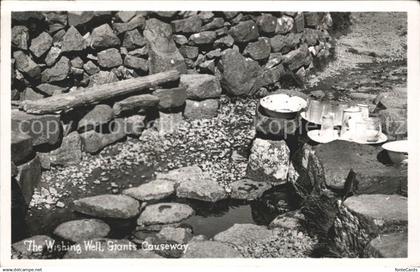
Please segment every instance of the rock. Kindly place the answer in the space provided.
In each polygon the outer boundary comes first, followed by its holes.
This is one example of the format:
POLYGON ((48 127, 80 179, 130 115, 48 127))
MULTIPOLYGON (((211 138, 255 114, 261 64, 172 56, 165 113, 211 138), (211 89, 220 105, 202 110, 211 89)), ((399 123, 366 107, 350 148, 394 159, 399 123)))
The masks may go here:
POLYGON ((216 116, 217 116, 218 106, 219 108, 219 101, 216 99, 208 99, 201 101, 195 101, 187 99, 186 101, 186 105, 184 111, 184 116, 188 119, 192 120, 199 119, 205 119, 212 118, 216 116))
POLYGON ((195 33, 200 31, 202 24, 201 19, 197 16, 192 16, 185 19, 175 20, 172 21, 172 25, 175 33, 179 33, 186 34, 195 33))
POLYGON ((175 184, 178 184, 184 181, 194 179, 199 179, 203 175, 203 171, 196 165, 184 167, 172 170, 167 173, 157 173, 156 175, 156 179, 164 179, 171 180, 175 182, 175 184))
POLYGON ((52 96, 54 95, 63 93, 67 91, 68 89, 67 87, 63 87, 47 83, 43 83, 36 86, 36 88, 37 90, 46 96, 52 96))
POLYGON ((71 66, 74 68, 82 69, 83 67, 84 62, 83 61, 80 57, 76 57, 74 58, 69 62, 71 62, 71 66))
POLYGON ((214 41, 214 47, 218 48, 222 48, 223 49, 232 47, 234 43, 234 39, 229 35, 227 35, 214 41))
POLYGON ((156 106, 159 102, 159 98, 153 95, 149 94, 145 94, 141 95, 131 96, 115 103, 114 102, 113 109, 114 113, 118 116, 123 114, 146 109, 156 106))
POLYGON ((194 214, 194 210, 189 206, 185 204, 175 203, 160 203, 147 206, 140 215, 137 221, 137 225, 144 225, 167 224, 180 222, 188 218, 194 214))
POLYGON ((142 29, 144 28, 145 23, 145 19, 143 15, 137 15, 134 17, 129 21, 124 23, 113 23, 113 25, 112 26, 117 36, 123 33, 137 28, 142 29))
POLYGON ((227 93, 235 96, 244 95, 248 95, 254 89, 256 81, 258 76, 261 72, 261 69, 257 62, 252 60, 246 59, 237 51, 233 49, 228 49, 222 52, 222 57, 217 67, 222 73, 221 83, 222 87, 227 93))
POLYGON ((278 215, 269 225, 269 228, 273 229, 274 228, 295 229, 303 229, 303 225, 305 222, 305 217, 299 210, 297 211, 293 211, 278 215))
POLYGON ((176 193, 177 197, 182 198, 195 199, 203 201, 212 202, 216 202, 227 198, 227 194, 223 187, 219 185, 216 181, 212 179, 205 173, 199 177, 201 178, 193 179, 189 179, 181 182, 176 189, 176 193))
POLYGON ((19 25, 17 26, 13 26, 11 35, 13 36, 11 38, 12 46, 18 49, 21 49, 26 51, 28 48, 29 37, 29 33, 28 29, 24 26, 19 25))
POLYGON ((53 67, 45 69, 42 73, 41 76, 41 81, 44 82, 53 82, 65 80, 69 74, 71 65, 70 66, 70 61, 67 57, 63 56, 59 59, 59 60, 53 67))
POLYGON ((15 60, 15 67, 21 72, 25 75, 33 79, 37 79, 39 78, 41 73, 41 69, 39 65, 35 63, 32 59, 23 52, 21 51, 16 51, 14 52, 13 53, 13 57, 15 60))
POLYGON ((213 20, 201 27, 201 31, 215 30, 216 29, 221 28, 223 27, 225 22, 223 18, 217 17, 218 18, 214 18, 213 20))
POLYGON ((215 32, 213 31, 201 31, 203 32, 196 33, 191 35, 189 39, 192 44, 197 45, 204 45, 213 43, 216 40, 217 36, 215 32))
MULTIPOLYGON (((267 86, 275 84, 281 79, 281 77, 287 74, 282 64, 275 66, 271 68, 263 68, 257 80, 256 86, 267 86)), ((283 120, 267 117, 269 116, 264 115, 264 119, 265 117, 267 118, 274 121, 274 122, 281 123, 284 121, 287 125, 291 124, 290 120, 283 119, 283 120)), ((295 128, 297 129, 299 124, 295 124, 295 128)))
POLYGON ((128 55, 139 57, 144 57, 142 58, 146 57, 147 59, 148 53, 149 51, 147 46, 144 46, 144 47, 133 50, 128 52, 128 55))
POLYGON ((173 39, 176 44, 180 45, 184 45, 188 43, 188 39, 183 35, 173 35, 173 39))
POLYGON ((198 47, 185 45, 182 45, 180 48, 180 52, 184 57, 185 58, 191 59, 193 60, 197 58, 199 52, 198 51, 198 47))
POLYGON ((259 35, 258 28, 254 21, 250 20, 246 21, 243 21, 236 25, 232 27, 229 31, 229 33, 233 38, 235 42, 242 43, 253 41, 258 39, 259 35))
POLYGON ((407 109, 407 102, 408 104, 407 95, 407 89, 405 88, 394 88, 394 90, 390 92, 382 92, 376 97, 374 102, 377 104, 377 108, 380 109, 389 109, 394 108, 403 109, 407 109))
POLYGON ((186 87, 186 93, 188 99, 201 100, 212 98, 217 98, 221 96, 222 90, 220 84, 218 80, 215 76, 211 75, 203 74, 184 74, 186 75, 181 75, 180 82, 181 85, 186 87))
POLYGON ((127 189, 122 192, 124 194, 132 197, 138 200, 143 201, 158 200, 163 199, 171 195, 175 192, 174 182, 167 180, 162 180, 158 179, 141 185, 140 186, 127 189))
POLYGON ((104 194, 80 199, 73 201, 74 206, 74 210, 78 212, 95 217, 108 218, 127 219, 132 218, 138 215, 140 206, 138 201, 128 196, 122 195, 118 195, 104 194))
POLYGON ((20 100, 22 101, 27 100, 37 100, 41 99, 45 97, 44 95, 33 90, 32 88, 26 87, 23 91, 20 96, 20 100))
POLYGON ((204 73, 208 73, 215 74, 216 68, 215 64, 215 60, 207 60, 200 64, 199 63, 200 72, 204 73))
POLYGON ((142 58, 137 57, 128 55, 124 58, 124 65, 129 68, 141 70, 141 71, 146 72, 148 71, 148 61, 142 58))
POLYGON ((39 58, 40 57, 48 51, 52 45, 52 38, 48 33, 44 32, 42 32, 42 33, 33 39, 31 40, 31 44, 29 48, 29 49, 35 57, 39 58))
POLYGON ((160 110, 175 108, 182 106, 185 102, 187 96, 185 87, 175 87, 177 88, 165 89, 158 89, 151 93, 159 98, 159 102, 158 106, 160 110))
POLYGON ((84 64, 83 67, 86 72, 90 75, 92 75, 98 73, 100 70, 98 66, 94 64, 90 59, 89 61, 84 64))
POLYGON ((12 162, 18 165, 28 160, 33 157, 32 138, 29 136, 25 134, 17 132, 12 130, 11 133, 11 156, 12 162))
POLYGON ((354 257, 362 255, 367 244, 374 238, 379 235, 386 233, 399 232, 407 230, 408 214, 407 198, 397 195, 391 195, 373 194, 371 195, 363 195, 348 197, 342 204, 334 223, 334 241, 338 249, 342 252, 342 256, 354 257))
POLYGON ((137 114, 138 115, 133 115, 126 118, 125 121, 125 128, 127 135, 129 135, 140 136, 142 132, 146 127, 146 116, 137 114))
POLYGON ((170 226, 162 228, 158 234, 158 236, 167 241, 173 241, 179 244, 185 244, 192 239, 193 235, 191 230, 187 228, 181 228, 171 227, 170 226))
POLYGON ((290 33, 286 35, 277 35, 271 38, 270 37, 270 41, 271 47, 273 52, 280 52, 284 54, 285 54, 293 50, 299 45, 302 38, 302 35, 297 33, 290 33))
POLYGON ((247 169, 247 176, 252 179, 257 181, 268 182, 276 184, 282 184, 286 182, 287 174, 289 166, 289 160, 290 152, 284 140, 280 141, 275 141, 265 140, 257 138, 254 141, 252 146, 247 169))
POLYGON ((86 45, 85 41, 83 37, 75 27, 71 26, 63 37, 62 40, 62 45, 61 50, 64 52, 77 52, 81 51, 85 49, 86 45))
POLYGON ((12 253, 13 251, 19 256, 16 258, 23 259, 44 259, 48 258, 48 248, 50 244, 55 243, 54 239, 48 236, 44 235, 36 235, 24 239, 18 242, 12 243, 12 253), (33 250, 33 248, 28 246, 29 242, 39 246, 39 248, 34 248, 40 250, 33 250))
POLYGON ((94 128, 108 123, 114 118, 114 114, 113 110, 109 105, 103 104, 98 104, 100 105, 96 105, 93 109, 83 116, 81 120, 78 123, 78 130, 89 130, 94 129, 94 128))
POLYGON ((270 43, 267 38, 262 38, 258 40, 258 41, 250 43, 245 47, 244 51, 244 55, 248 55, 253 59, 258 61, 259 60, 267 59, 270 55, 271 47, 270 48, 270 43))
POLYGON ((131 19, 136 15, 136 11, 120 11, 118 12, 117 12, 115 16, 121 21, 123 22, 127 22, 131 19))
POLYGON ((311 63, 312 59, 311 55, 307 47, 308 46, 302 46, 297 49, 292 51, 291 51, 285 55, 284 56, 283 63, 287 68, 288 66, 289 70, 294 71, 298 69, 303 66, 307 66, 311 63))
MULTIPOLYGON (((77 131, 73 131, 64 137, 60 147, 48 153, 43 154, 48 158, 50 165, 68 166, 80 163, 82 156, 82 148, 81 139, 77 131)), ((37 154, 40 155, 40 153, 37 154)))
POLYGON ((157 128, 158 130, 160 135, 170 134, 179 131, 180 128, 184 126, 185 122, 185 121, 182 115, 182 112, 175 112, 159 111, 159 118, 157 124, 157 128))
POLYGON ((16 177, 16 179, 20 188, 26 204, 28 205, 31 201, 34 190, 38 185, 41 179, 41 164, 37 155, 33 159, 28 162, 21 165, 17 166, 18 170, 18 174, 16 177))
POLYGON ((281 34, 285 34, 290 32, 293 28, 294 24, 294 20, 292 17, 285 15, 284 15, 277 19, 277 23, 276 26, 275 33, 281 34))
POLYGON ((388 108, 390 109, 379 110, 378 114, 381 121, 383 133, 385 133, 389 138, 389 140, 396 139, 394 140, 402 139, 406 139, 408 132, 407 113, 407 109, 393 108, 388 108))
POLYGON ((83 219, 79 220, 75 220, 66 222, 61 224, 54 229, 54 234, 62 239, 67 240, 73 242, 79 242, 96 238, 101 238, 106 237, 109 233, 111 229, 106 223, 101 220, 95 219, 83 219))
POLYGON ((74 245, 75 248, 80 248, 80 251, 73 250, 69 251, 64 255, 63 259, 92 259, 115 258, 120 258, 124 259, 131 258, 162 258, 156 254, 151 251, 147 251, 142 249, 137 249, 136 245, 128 240, 123 239, 121 240, 114 239, 96 238, 98 239, 87 240, 74 245))
POLYGON ((196 241, 188 243, 188 247, 186 252, 182 258, 240 258, 242 257, 241 253, 229 244, 216 241, 196 241))
POLYGON ((55 115, 36 115, 28 114, 24 112, 16 110, 12 110, 12 131, 20 133, 26 134, 32 137, 32 142, 34 146, 45 144, 54 145, 58 143, 61 139, 62 125, 61 125, 59 116, 55 115))
POLYGON ((146 41, 145 39, 140 33, 137 29, 133 29, 135 30, 127 31, 124 35, 124 37, 122 46, 123 46, 129 50, 132 50, 137 48, 142 47, 146 45, 146 41))
POLYGON ((124 120, 120 121, 119 119, 115 119, 117 125, 112 130, 116 130, 110 133, 99 133, 94 130, 90 130, 80 134, 82 141, 83 150, 89 153, 93 154, 97 153, 105 147, 118 141, 122 139, 126 136, 124 129, 124 120))
POLYGON ((298 12, 298 13, 294 18, 294 28, 297 33, 299 33, 303 32, 305 24, 304 20, 304 16, 303 12, 298 12))
POLYGON ((198 15, 203 22, 206 23, 213 19, 215 15, 213 12, 209 11, 200 11, 198 15))
POLYGON ((304 16, 305 26, 315 28, 320 24, 320 17, 318 13, 316 12, 304 12, 304 16))
POLYGON ((122 65, 123 62, 120 54, 118 50, 119 49, 111 48, 110 49, 106 49, 102 51, 98 52, 97 57, 98 55, 98 62, 99 66, 106 68, 110 68, 115 67, 122 65))
POLYGON ((248 179, 244 179, 237 181, 230 184, 231 189, 230 198, 235 199, 251 201, 261 198, 265 191, 269 190, 272 186, 269 184, 265 182, 261 182, 255 181, 248 179))
POLYGON ((217 241, 232 244, 239 247, 244 247, 251 243, 256 242, 261 242, 265 240, 270 240, 277 236, 274 230, 270 230, 264 226, 260 226, 252 224, 234 224, 233 226, 226 230, 215 235, 213 240, 217 241))
POLYGON ((321 162, 327 186, 336 189, 345 189, 348 193, 367 194, 373 194, 377 193, 386 194, 393 194, 399 191, 401 180, 406 178, 395 168, 386 166, 379 162, 377 158, 380 149, 374 146, 364 145, 346 141, 334 141, 329 143, 318 146, 314 149, 318 160, 321 162))
POLYGON ((107 24, 103 24, 103 25, 97 27, 92 30, 91 37, 90 46, 95 49, 104 49, 112 47, 115 47, 120 45, 120 41, 119 39, 114 33, 111 27, 107 24))
POLYGON ((93 19, 94 15, 95 14, 91 11, 86 11, 82 12, 78 11, 69 11, 68 14, 68 24, 71 26, 76 26, 83 25, 89 22, 93 19))
POLYGON ((93 75, 92 75, 89 83, 89 87, 97 85, 100 85, 114 82, 118 81, 118 79, 116 75, 112 72, 106 71, 100 71, 100 72, 93 75))
MULTIPOLYGON (((319 40, 319 31, 312 29, 305 29, 303 33, 303 37, 304 41, 309 45, 307 46, 316 46, 319 40)), ((316 54, 316 49, 315 52, 316 54)))
POLYGON ((273 16, 270 14, 263 14, 257 18, 257 23, 259 30, 261 33, 270 34, 275 32, 277 24, 277 18, 273 16))
POLYGON ((176 46, 172 38, 172 29, 170 25, 153 18, 146 21, 146 25, 145 29, 143 33, 145 37, 149 44, 149 73, 152 74, 169 70, 173 69, 177 69, 181 73, 186 73, 186 65, 182 56, 176 46))
POLYGON ((402 233, 397 232, 397 233, 384 234, 380 235, 371 241, 365 249, 364 252, 363 257, 374 258, 407 258, 408 238, 407 232, 400 232, 402 233))
POLYGON ((45 62, 49 67, 55 64, 59 57, 61 53, 61 49, 57 47, 51 47, 51 48, 45 58, 45 62))

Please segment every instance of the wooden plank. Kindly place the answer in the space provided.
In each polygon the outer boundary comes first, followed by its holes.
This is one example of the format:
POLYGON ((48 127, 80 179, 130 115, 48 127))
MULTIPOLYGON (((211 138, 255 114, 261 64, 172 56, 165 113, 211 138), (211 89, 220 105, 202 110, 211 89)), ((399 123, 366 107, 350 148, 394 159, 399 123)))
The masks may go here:
POLYGON ((31 101, 29 100, 22 102, 21 107, 26 113, 39 114, 53 113, 65 110, 69 110, 81 106, 93 105, 105 100, 124 95, 135 94, 153 87, 166 83, 178 80, 180 76, 179 72, 175 70, 172 70, 142 77, 129 79, 102 85, 90 87, 81 91, 57 95, 38 100, 31 101))

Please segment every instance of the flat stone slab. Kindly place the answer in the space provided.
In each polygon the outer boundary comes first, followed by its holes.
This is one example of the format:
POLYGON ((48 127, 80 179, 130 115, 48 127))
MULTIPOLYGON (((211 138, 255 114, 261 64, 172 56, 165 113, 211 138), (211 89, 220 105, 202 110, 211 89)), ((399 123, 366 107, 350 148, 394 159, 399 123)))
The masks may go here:
POLYGON ((250 179, 244 179, 237 181, 230 184, 232 190, 230 194, 230 197, 234 199, 245 200, 251 201, 256 199, 261 198, 265 191, 269 190, 272 186, 269 184, 265 182, 254 181, 250 179))
POLYGON ((393 167, 386 166, 378 161, 377 157, 381 149, 373 146, 360 144, 352 142, 338 140, 328 143, 319 145, 314 148, 316 155, 323 166, 325 177, 325 181, 327 186, 334 189, 344 189, 347 180, 357 184, 351 185, 353 193, 362 194, 391 194, 399 192, 402 179, 406 179, 399 170, 393 167), (351 168, 354 175, 349 177, 351 168))
POLYGON ((233 224, 235 225, 225 231, 219 233, 214 236, 214 240, 216 241, 234 244, 234 245, 242 247, 254 242, 260 242, 264 240, 270 240, 276 237, 276 232, 267 228, 268 227, 251 224, 233 224))
POLYGON ((366 248, 364 254, 365 257, 384 258, 407 258, 408 236, 407 232, 403 232, 399 233, 392 233, 379 235, 379 236, 371 241, 366 248))
POLYGON ((128 219, 137 216, 139 213, 139 208, 140 206, 138 201, 128 196, 124 195, 117 195, 105 194, 96 196, 88 197, 77 200, 74 201, 74 210, 81 213, 97 217, 106 218, 128 219))
POLYGON ((241 253, 232 246, 226 243, 215 241, 195 241, 189 243, 187 250, 182 258, 242 258, 241 253))
POLYGON ((146 207, 139 217, 137 221, 137 225, 143 225, 166 224, 175 223, 179 222, 188 218, 194 214, 194 210, 189 206, 185 204, 175 203, 161 203, 157 204, 146 206, 146 207))
POLYGON ((221 186, 214 180, 210 178, 205 175, 203 175, 196 179, 192 179, 181 182, 176 189, 176 193, 177 197, 181 198, 185 198, 194 199, 211 202, 216 202, 221 200, 227 198, 227 194, 224 188, 221 186))
POLYGON ((98 238, 102 238, 107 236, 110 231, 110 227, 106 223, 101 220, 95 219, 83 219, 79 220, 75 220, 66 222, 59 225, 54 231, 54 235, 55 235, 61 238, 69 241, 76 242, 98 238))
POLYGON ((99 238, 101 239, 94 239, 86 241, 73 245, 71 249, 64 255, 63 259, 86 259, 109 258, 162 258, 151 251, 149 251, 138 249, 134 243, 124 239, 123 240, 99 238))
POLYGON ((157 200, 165 198, 171 195, 175 192, 174 182, 169 180, 157 179, 145 184, 143 184, 137 187, 127 189, 122 192, 124 194, 134 198, 138 200, 143 201, 157 200))

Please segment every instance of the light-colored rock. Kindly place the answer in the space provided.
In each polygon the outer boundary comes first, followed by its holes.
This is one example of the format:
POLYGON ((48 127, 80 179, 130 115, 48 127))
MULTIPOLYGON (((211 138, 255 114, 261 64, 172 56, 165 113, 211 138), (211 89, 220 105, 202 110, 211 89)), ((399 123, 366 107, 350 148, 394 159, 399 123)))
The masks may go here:
POLYGON ((394 233, 384 234, 380 235, 371 241, 365 249, 364 252, 364 257, 383 258, 407 258, 408 250, 408 236, 407 232, 402 232, 400 233, 394 233))
POLYGON ((219 233, 214 236, 214 240, 220 242, 229 243, 238 246, 246 246, 250 243, 257 242, 261 242, 265 240, 272 240, 276 235, 276 231, 267 229, 268 228, 264 226, 260 226, 252 224, 233 224, 235 225, 225 231, 219 233))
POLYGON ((184 116, 188 119, 192 120, 199 119, 208 119, 217 116, 218 109, 219 105, 219 100, 217 99, 208 99, 201 101, 195 101, 187 99, 184 111, 184 116))
POLYGON ((48 33, 44 32, 38 35, 38 36, 31 40, 31 44, 29 48, 29 49, 35 57, 39 58, 49 50, 52 44, 52 38, 48 33))
POLYGON ((94 239, 95 238, 102 238, 107 236, 110 231, 110 227, 106 223, 101 220, 97 219, 82 219, 70 221, 63 223, 56 227, 53 234, 61 238, 72 242, 76 242, 94 239))
POLYGON ((199 178, 195 179, 191 179, 181 182, 176 189, 176 193, 177 197, 182 198, 194 199, 211 202, 216 202, 227 198, 227 194, 224 188, 221 186, 214 180, 210 178, 204 173, 199 178))
POLYGON ((172 227, 168 226, 161 229, 161 231, 157 235, 167 241, 176 241, 174 242, 181 244, 185 244, 189 242, 193 236, 192 232, 190 229, 186 228, 180 228, 172 227))
POLYGON ((229 244, 216 241, 195 241, 189 243, 187 250, 183 257, 184 258, 240 258, 242 257, 241 253, 234 248, 234 247, 229 244))
POLYGON ((122 193, 129 196, 141 201, 159 200, 167 197, 171 195, 175 192, 174 182, 169 180, 164 180, 158 179, 141 185, 137 187, 130 188, 123 191, 122 193))
POLYGON ((84 50, 86 46, 86 43, 83 37, 75 27, 71 26, 63 37, 62 40, 62 46, 61 48, 62 52, 76 52, 84 50))
POLYGON ((102 24, 104 25, 99 26, 94 29, 93 30, 91 34, 91 41, 90 46, 95 49, 102 49, 119 46, 120 42, 119 38, 115 35, 111 27, 107 24, 102 24))
POLYGON ((185 204, 175 203, 160 203, 147 206, 140 215, 137 221, 137 225, 147 225, 164 224, 168 224, 180 222, 188 218, 194 214, 194 210, 189 206, 185 204))
POLYGON ((186 87, 186 93, 188 99, 197 100, 202 100, 212 98, 217 98, 221 96, 222 90, 220 84, 218 80, 215 76, 206 74, 184 74, 186 75, 181 75, 180 84, 186 87))

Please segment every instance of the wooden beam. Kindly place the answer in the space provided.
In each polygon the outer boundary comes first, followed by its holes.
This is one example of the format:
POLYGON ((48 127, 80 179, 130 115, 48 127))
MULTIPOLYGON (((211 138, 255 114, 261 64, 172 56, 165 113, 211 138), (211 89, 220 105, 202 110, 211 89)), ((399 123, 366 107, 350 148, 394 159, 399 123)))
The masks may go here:
POLYGON ((65 110, 69 110, 81 106, 93 105, 105 100, 124 95, 137 94, 152 87, 158 86, 162 84, 178 80, 180 76, 179 72, 175 70, 173 70, 146 76, 129 79, 102 85, 95 86, 79 91, 57 95, 33 101, 27 100, 22 102, 21 107, 25 112, 35 114, 42 114, 53 113, 65 110))

